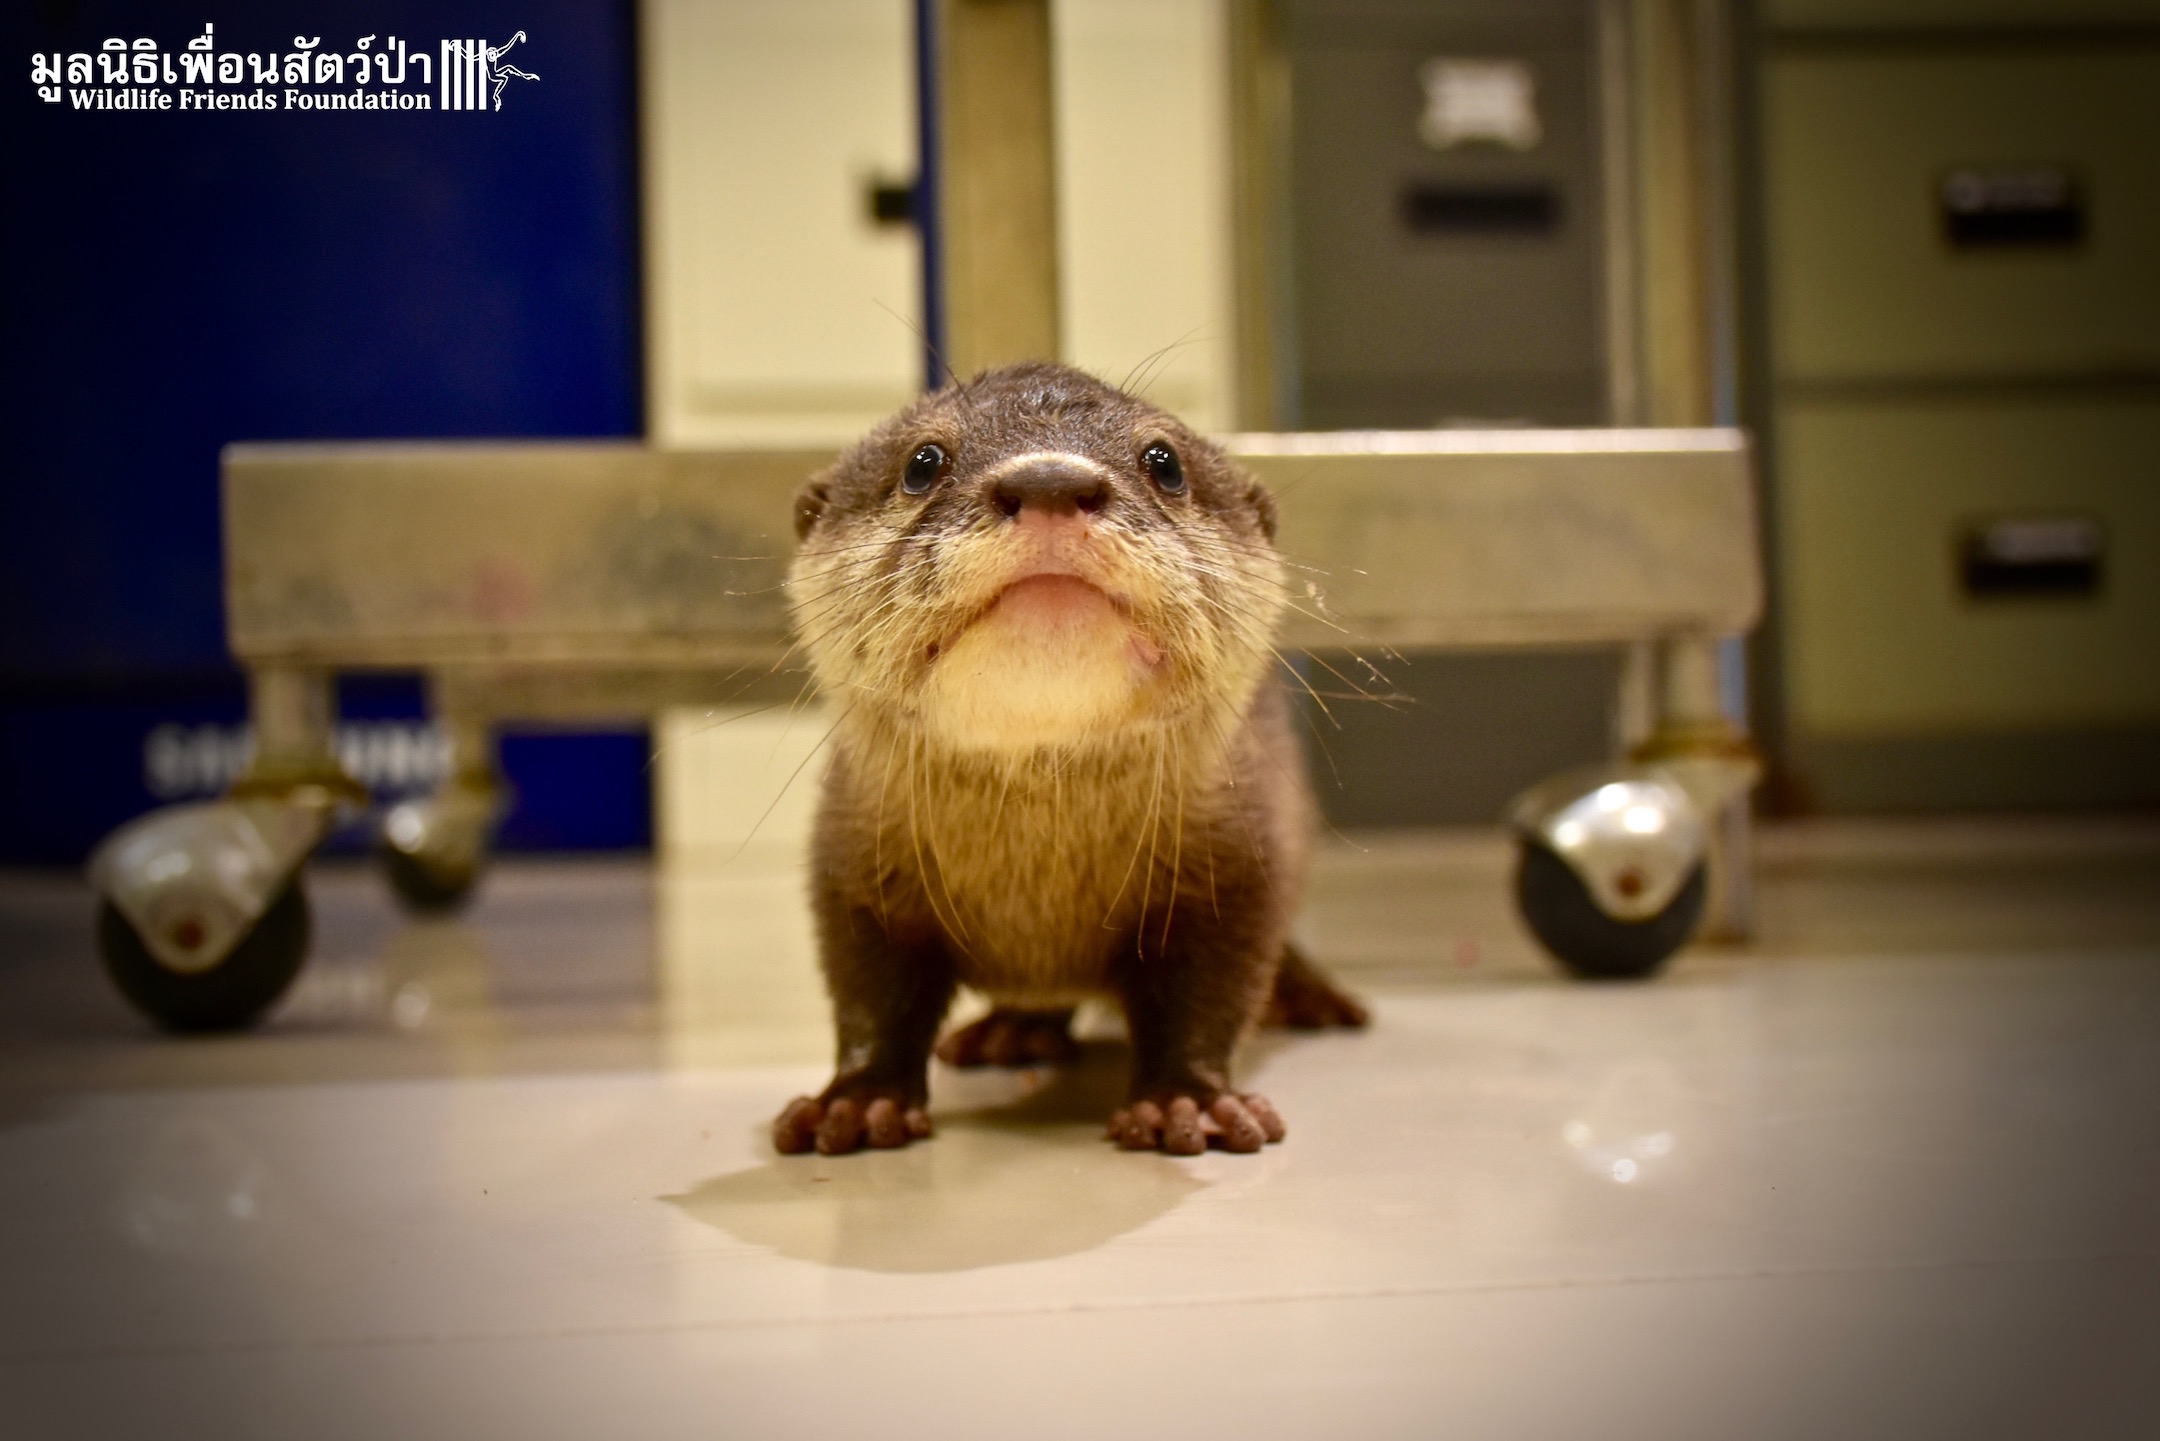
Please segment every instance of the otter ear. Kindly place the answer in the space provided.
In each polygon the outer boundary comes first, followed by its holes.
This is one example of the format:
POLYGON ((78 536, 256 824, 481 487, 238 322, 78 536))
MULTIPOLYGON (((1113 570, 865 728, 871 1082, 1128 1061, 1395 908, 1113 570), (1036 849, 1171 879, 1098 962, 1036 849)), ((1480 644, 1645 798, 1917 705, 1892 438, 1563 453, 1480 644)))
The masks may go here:
POLYGON ((821 479, 810 482, 797 496, 794 506, 794 523, 798 540, 804 539, 824 513, 829 500, 829 493, 826 482, 821 479))
POLYGON ((1253 482, 1248 489, 1248 499, 1257 514, 1262 531, 1271 542, 1275 540, 1277 531, 1277 508, 1275 499, 1265 486, 1258 482, 1253 482))

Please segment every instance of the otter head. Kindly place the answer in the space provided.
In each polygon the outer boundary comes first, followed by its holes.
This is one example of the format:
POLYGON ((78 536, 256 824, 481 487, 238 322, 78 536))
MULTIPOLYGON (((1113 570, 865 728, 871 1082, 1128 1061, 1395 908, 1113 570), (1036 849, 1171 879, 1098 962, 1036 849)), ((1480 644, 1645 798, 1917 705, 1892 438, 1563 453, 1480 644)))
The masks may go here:
POLYGON ((1011 754, 1115 744, 1128 730, 1196 722, 1221 733, 1248 704, 1267 666, 1282 599, 1282 566, 1272 546, 1274 513, 1271 495, 1218 449, 1163 412, 1067 366, 1033 363, 993 371, 926 396, 880 426, 804 489, 796 509, 801 545, 788 581, 797 627, 824 689, 958 749, 1011 754))

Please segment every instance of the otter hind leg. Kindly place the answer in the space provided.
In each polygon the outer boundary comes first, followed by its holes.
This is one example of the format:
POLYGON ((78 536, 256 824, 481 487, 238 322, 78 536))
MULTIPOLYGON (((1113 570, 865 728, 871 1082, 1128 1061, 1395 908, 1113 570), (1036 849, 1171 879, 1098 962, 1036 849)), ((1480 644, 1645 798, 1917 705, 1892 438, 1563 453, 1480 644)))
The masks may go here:
POLYGON ((947 1064, 959 1068, 990 1066, 1015 1068, 1044 1065, 1068 1065, 1078 1061, 1079 1049, 1069 1032, 1074 1010, 1035 1011, 1001 1006, 977 1020, 951 1032, 938 1042, 935 1055, 947 1064))
POLYGON ((1371 1017, 1368 1008, 1360 999, 1342 989, 1294 944, 1286 944, 1262 1024, 1299 1030, 1366 1027, 1371 1017))

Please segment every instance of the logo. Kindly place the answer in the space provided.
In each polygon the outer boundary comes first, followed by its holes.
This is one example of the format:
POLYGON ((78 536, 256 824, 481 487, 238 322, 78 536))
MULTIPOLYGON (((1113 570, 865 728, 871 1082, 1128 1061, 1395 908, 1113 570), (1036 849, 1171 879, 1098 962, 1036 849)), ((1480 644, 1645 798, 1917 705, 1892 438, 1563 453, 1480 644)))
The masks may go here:
MULTIPOLYGON (((142 746, 142 775, 144 787, 161 801, 222 794, 250 765, 256 745, 249 725, 162 723, 147 733, 142 746)), ((451 742, 447 733, 428 721, 345 721, 335 731, 335 749, 342 768, 374 792, 412 793, 432 789, 450 772, 451 742)))
POLYGON ((177 51, 164 50, 154 38, 106 38, 97 52, 36 52, 32 56, 31 81, 40 100, 78 110, 441 110, 499 112, 511 79, 537 82, 541 76, 506 62, 503 56, 529 38, 522 29, 499 45, 483 39, 442 39, 432 46, 393 35, 357 37, 348 48, 324 47, 323 37, 293 36, 290 50, 218 50, 212 23, 177 51))
POLYGON ((482 97, 492 82, 492 110, 501 111, 504 91, 510 78, 537 81, 540 77, 502 62, 502 56, 528 37, 521 29, 502 46, 491 46, 482 40, 443 40, 443 88, 442 107, 446 110, 475 110, 488 108, 482 97))

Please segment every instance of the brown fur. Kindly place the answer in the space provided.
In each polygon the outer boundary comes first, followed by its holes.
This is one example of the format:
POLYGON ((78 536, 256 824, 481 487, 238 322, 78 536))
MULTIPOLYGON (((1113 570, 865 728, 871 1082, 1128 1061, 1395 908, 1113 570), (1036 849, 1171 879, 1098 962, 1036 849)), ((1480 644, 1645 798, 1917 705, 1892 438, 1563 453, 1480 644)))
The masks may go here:
POLYGON ((814 903, 838 1033, 838 1075, 821 1097, 797 1100, 774 1125, 782 1151, 901 1144, 928 1133, 925 1064, 955 986, 966 983, 1006 1006, 1055 1011, 1088 994, 1116 997, 1134 1033, 1133 1102, 1112 1121, 1122 1144, 1193 1151, 1210 1139, 1243 1151, 1282 1134, 1271 1106, 1228 1089, 1231 1049, 1269 1004, 1304 877, 1312 808, 1270 642, 1284 601, 1271 496, 1216 448, 1159 410, 1065 367, 1026 364, 937 391, 886 422, 805 489, 796 514, 803 543, 789 580, 799 631, 824 691, 841 706, 814 839, 814 903), (1068 624, 1006 619, 1008 586, 1045 568, 1093 587, 1068 624), (925 495, 908 494, 899 479, 923 445, 940 446, 950 462, 925 495), (1145 458, 1155 444, 1175 451, 1184 485, 1166 486, 1145 458))

